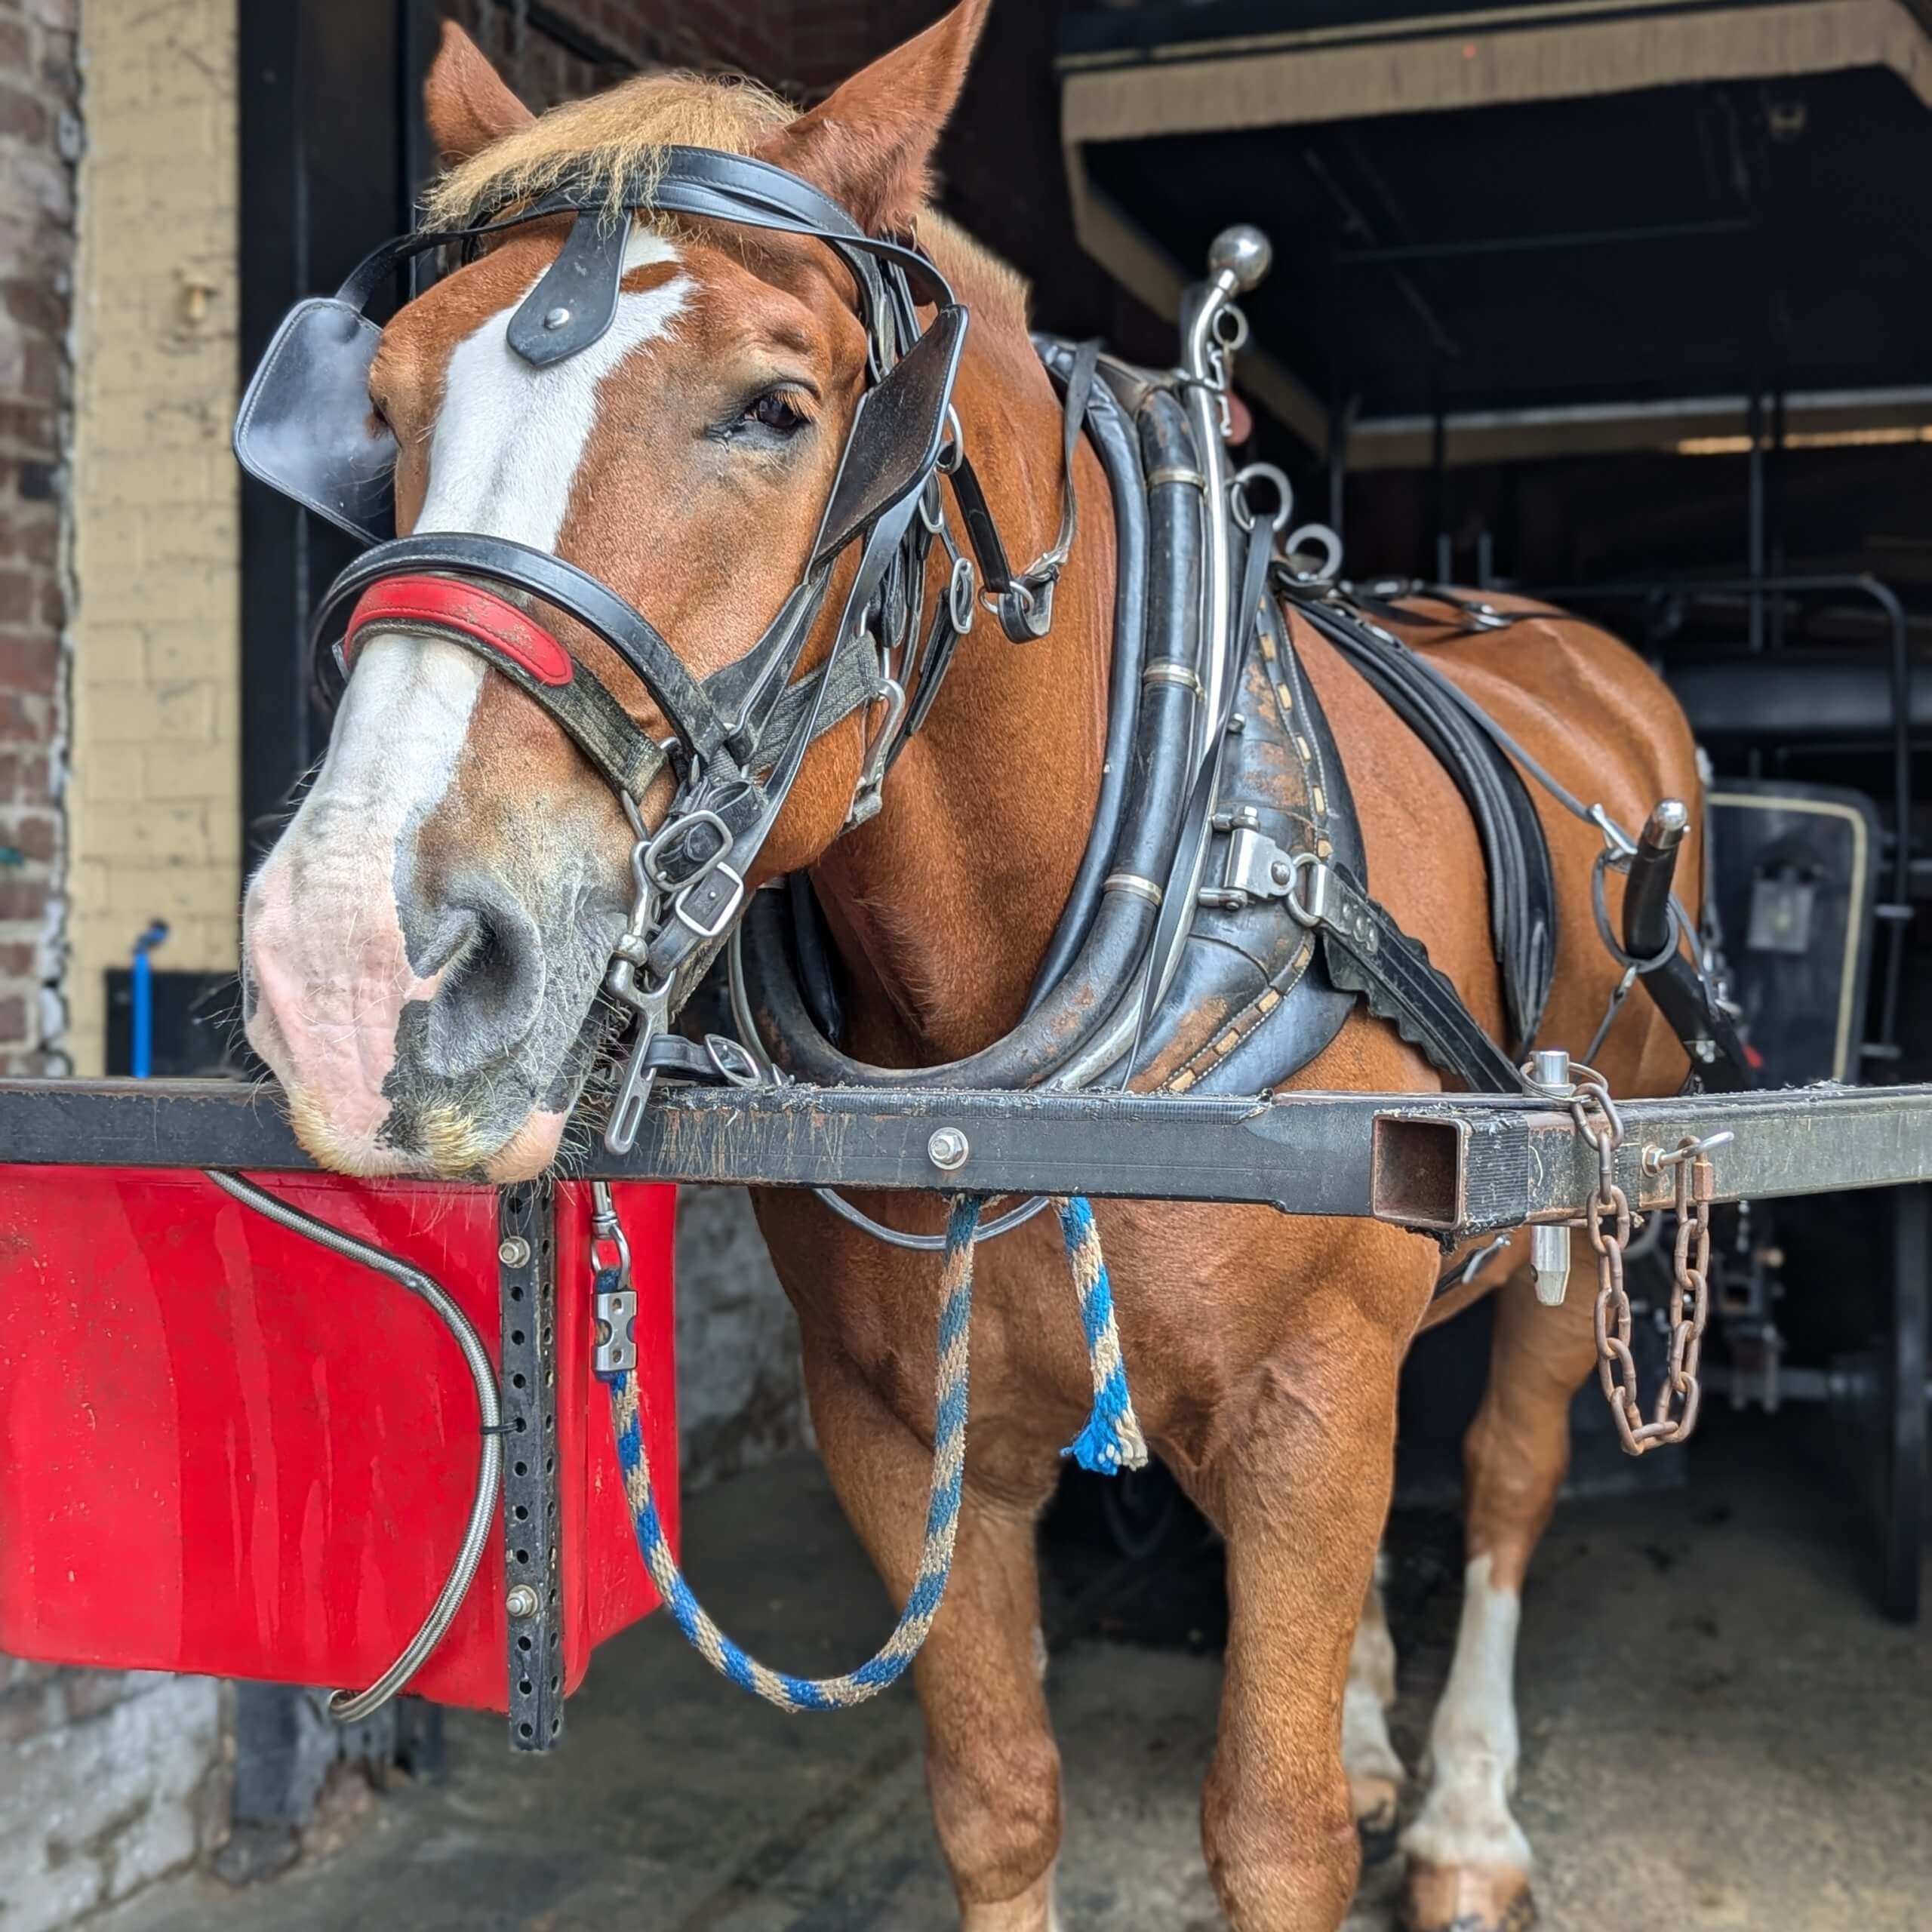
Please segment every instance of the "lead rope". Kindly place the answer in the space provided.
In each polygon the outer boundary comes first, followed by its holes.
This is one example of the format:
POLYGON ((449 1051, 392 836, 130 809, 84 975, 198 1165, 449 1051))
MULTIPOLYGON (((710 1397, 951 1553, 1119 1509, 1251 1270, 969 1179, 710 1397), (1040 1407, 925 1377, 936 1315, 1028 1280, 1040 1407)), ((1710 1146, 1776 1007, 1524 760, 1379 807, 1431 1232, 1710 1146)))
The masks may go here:
MULTIPOLYGON (((942 1266, 933 1465, 922 1551, 913 1586, 894 1629, 871 1660, 843 1676, 818 1679, 795 1677, 760 1664, 718 1628, 687 1585, 662 1524, 645 1448, 634 1367, 606 1369, 611 1350, 626 1343, 623 1326, 635 1312, 628 1256, 607 1184, 595 1183, 593 1264, 598 1326, 599 1374, 609 1386, 619 1463, 641 1555, 658 1593, 687 1639, 716 1672, 786 1712, 847 1708, 867 1701, 897 1680, 918 1653, 939 1610, 949 1578, 961 1494, 968 1405, 968 1367, 974 1254, 983 1199, 961 1195, 949 1206, 942 1266), (597 1265, 596 1250, 608 1242, 616 1251, 614 1265, 597 1265)), ((1132 1408, 1104 1260, 1091 1210, 1084 1197, 1056 1201, 1088 1343, 1094 1400, 1088 1421, 1064 1454, 1103 1474, 1145 1466, 1148 1451, 1132 1408)))

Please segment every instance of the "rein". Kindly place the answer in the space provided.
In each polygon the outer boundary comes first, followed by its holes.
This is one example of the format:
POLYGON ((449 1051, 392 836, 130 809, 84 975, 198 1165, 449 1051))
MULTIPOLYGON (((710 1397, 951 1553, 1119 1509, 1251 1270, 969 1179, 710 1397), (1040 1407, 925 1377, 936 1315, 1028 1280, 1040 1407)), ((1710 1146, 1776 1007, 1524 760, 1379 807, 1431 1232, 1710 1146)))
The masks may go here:
MULTIPOLYGON (((952 1201, 945 1234, 937 1339, 933 1460, 921 1552, 914 1580, 894 1629, 868 1662, 838 1677, 812 1680, 774 1670, 752 1658, 709 1617, 685 1580, 657 1509, 634 1377, 625 1368, 605 1373, 625 1491, 641 1555, 660 1597, 691 1645, 724 1677, 786 1712, 848 1708, 868 1700, 896 1681, 916 1656, 940 1607, 949 1580, 963 1486, 968 1418, 973 1266, 982 1199, 964 1195, 952 1201)), ((1128 1395, 1105 1264, 1088 1204, 1078 1197, 1056 1202, 1086 1334, 1095 1401, 1088 1423, 1063 1454, 1102 1474, 1144 1467, 1148 1455, 1128 1395)), ((598 1235, 615 1249, 613 1265, 594 1267, 600 1333, 616 1333, 623 1298, 630 1300, 629 1261, 606 1185, 595 1183, 598 1235)))

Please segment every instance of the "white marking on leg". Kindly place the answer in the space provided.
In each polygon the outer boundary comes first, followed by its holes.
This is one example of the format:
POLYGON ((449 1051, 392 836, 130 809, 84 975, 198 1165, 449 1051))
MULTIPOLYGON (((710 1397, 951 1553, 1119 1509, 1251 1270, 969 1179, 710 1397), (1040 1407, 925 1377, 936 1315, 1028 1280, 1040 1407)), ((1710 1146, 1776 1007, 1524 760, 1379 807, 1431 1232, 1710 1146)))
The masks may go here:
POLYGON ((1386 1782, 1399 1789, 1406 1779, 1406 1770, 1389 1737, 1385 1715, 1395 1697, 1396 1652, 1387 1624, 1382 1595, 1383 1558, 1378 1555, 1377 1575, 1371 1583, 1352 1648, 1343 1704, 1342 1753, 1344 1770, 1357 1796, 1357 1816, 1363 1816, 1361 1786, 1386 1782))
POLYGON ((1403 1836, 1403 1848, 1411 1858, 1438 1867, 1481 1866, 1529 1871, 1531 1856, 1530 1844, 1510 1814, 1508 1801, 1515 1786, 1519 1737, 1513 1697, 1513 1665, 1520 1617, 1520 1600, 1515 1592, 1490 1586, 1491 1558, 1485 1555, 1470 1562, 1466 1571, 1466 1592, 1451 1671, 1431 1727, 1431 1783, 1423 1811, 1403 1836))
POLYGON ((996 1903, 971 1903, 961 1907, 961 1932, 1061 1932, 1062 1922, 1057 1906, 1057 1861, 1044 1876, 1019 1898, 996 1903))

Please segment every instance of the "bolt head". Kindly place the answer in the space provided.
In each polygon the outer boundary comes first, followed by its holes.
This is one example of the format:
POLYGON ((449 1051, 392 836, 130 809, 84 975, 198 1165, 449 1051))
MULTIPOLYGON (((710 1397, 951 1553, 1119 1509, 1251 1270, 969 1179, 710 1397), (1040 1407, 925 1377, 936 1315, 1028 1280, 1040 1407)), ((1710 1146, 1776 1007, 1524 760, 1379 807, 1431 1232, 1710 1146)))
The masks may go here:
POLYGON ((529 1242, 520 1236, 509 1236, 500 1241, 497 1253, 500 1263, 507 1267, 518 1268, 528 1265, 532 1252, 529 1242))
POLYGON ((966 1136, 957 1128, 946 1128, 936 1130, 928 1140, 928 1154, 931 1164, 943 1171, 955 1171, 964 1165, 970 1154, 970 1146, 966 1136))
POLYGON ((567 306, 559 306, 548 310, 543 318, 543 326, 546 330, 553 331, 562 328, 571 320, 572 311, 567 306))
POLYGON ((1216 237, 1209 250, 1208 266, 1212 275, 1228 275, 1237 292, 1251 291, 1266 276, 1272 264, 1272 248, 1268 236, 1257 227, 1244 223, 1227 228, 1216 237))
POLYGON ((535 1589, 528 1584, 518 1584, 509 1589, 506 1595, 506 1610, 510 1619, 518 1621, 528 1620, 537 1614, 540 1607, 540 1601, 535 1589))
POLYGON ((1286 885, 1292 877, 1292 867, 1287 860, 1278 859, 1272 863, 1270 868, 1271 878, 1276 884, 1286 885))

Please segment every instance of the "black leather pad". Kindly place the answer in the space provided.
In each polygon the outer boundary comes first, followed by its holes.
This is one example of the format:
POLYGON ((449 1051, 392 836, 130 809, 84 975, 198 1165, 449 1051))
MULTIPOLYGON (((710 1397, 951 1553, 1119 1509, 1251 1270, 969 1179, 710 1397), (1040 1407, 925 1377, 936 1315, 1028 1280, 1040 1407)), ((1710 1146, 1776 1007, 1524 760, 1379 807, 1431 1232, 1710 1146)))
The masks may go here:
POLYGON ((374 412, 367 382, 383 331, 357 308, 340 298, 311 298, 293 308, 272 340, 250 383, 237 414, 232 445, 238 460, 248 473, 365 543, 383 540, 394 534, 395 436, 374 412))
POLYGON ((861 531, 923 485, 939 456, 965 335, 967 318, 964 308, 949 305, 939 309, 931 325, 881 382, 861 398, 814 551, 814 565, 829 559, 861 531))
POLYGON ((521 304, 507 328, 508 345, 520 358, 536 368, 548 367, 589 348, 607 333, 615 317, 632 218, 627 211, 614 217, 604 209, 587 209, 577 215, 556 259, 521 304))

